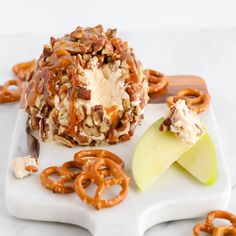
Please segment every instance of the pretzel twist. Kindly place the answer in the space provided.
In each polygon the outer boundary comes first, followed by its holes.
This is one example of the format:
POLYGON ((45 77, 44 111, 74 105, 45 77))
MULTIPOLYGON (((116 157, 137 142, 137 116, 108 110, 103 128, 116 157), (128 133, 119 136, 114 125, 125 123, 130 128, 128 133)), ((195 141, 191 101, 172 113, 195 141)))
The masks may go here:
POLYGON ((150 69, 145 69, 144 72, 145 76, 146 75, 149 85, 149 89, 148 93, 151 94, 158 93, 163 90, 163 89, 167 87, 168 83, 168 81, 165 76, 161 73, 157 71, 150 69))
POLYGON ((193 229, 193 236, 199 236, 200 234, 200 232, 204 232, 207 233, 212 234, 214 229, 215 228, 211 227, 213 226, 205 223, 200 223, 202 224, 197 224, 193 229))
POLYGON ((95 149, 93 150, 83 150, 78 152, 74 154, 74 160, 82 165, 89 161, 93 161, 97 158, 104 158, 109 159, 113 161, 117 164, 122 168, 124 168, 124 161, 116 155, 108 151, 99 149, 95 149))
MULTIPOLYGON (((40 176, 40 180, 43 186, 55 193, 70 193, 74 192, 74 186, 72 185, 66 185, 66 183, 70 181, 75 179, 82 171, 82 166, 78 163, 74 161, 70 161, 65 163, 60 167, 52 166, 47 168, 42 172, 40 176), (55 174, 59 176, 59 180, 55 181, 48 177, 55 174), (74 168, 79 169, 76 171, 72 171, 68 168, 74 168)), ((87 182, 83 182, 84 186, 87 187, 89 183, 87 182)))
POLYGON ((32 60, 30 61, 29 61, 17 64, 13 66, 12 71, 17 77, 18 78, 23 81, 25 81, 28 75, 35 69, 36 65, 36 60, 32 60))
POLYGON ((19 100, 21 96, 22 90, 22 82, 19 80, 10 80, 6 82, 1 86, 0 87, 0 103, 4 103, 13 102, 19 100), (9 87, 11 86, 15 86, 17 88, 14 90, 10 90, 9 87))
POLYGON ((210 103, 210 97, 208 94, 204 94, 203 92, 196 89, 189 88, 179 91, 175 96, 171 96, 166 99, 166 103, 168 107, 172 107, 179 99, 185 100, 187 106, 192 110, 198 114, 206 110, 208 107, 210 103))
POLYGON ((229 235, 236 236, 236 216, 229 212, 220 210, 209 212, 204 223, 200 224, 197 224, 193 229, 193 236, 199 236, 200 234, 200 232, 204 232, 210 234, 214 236, 224 236, 229 235), (227 220, 232 224, 230 225, 216 226, 213 221, 216 219, 222 219, 227 220))
POLYGON ((213 236, 225 236, 227 235, 236 236, 236 228, 232 226, 219 226, 221 227, 217 227, 213 232, 213 236))
POLYGON ((126 196, 128 192, 129 178, 125 175, 120 166, 110 159, 106 158, 97 158, 92 162, 87 162, 84 169, 86 170, 79 175, 76 179, 74 184, 77 195, 84 201, 98 210, 102 208, 106 208, 111 207, 121 202, 126 196), (111 199, 106 200, 102 199, 102 195, 105 189, 109 188, 113 185, 121 185, 121 190, 118 195, 111 199), (90 181, 97 185, 97 189, 95 195, 92 197, 87 194, 82 184, 86 179, 90 181), (104 167, 109 170, 110 174, 108 180, 103 174, 102 176, 100 170, 104 167))
POLYGON ((218 211, 213 211, 209 213, 208 214, 205 222, 208 224, 210 224, 214 226, 215 228, 213 221, 215 219, 224 219, 229 221, 232 225, 233 226, 236 228, 236 216, 229 212, 221 210, 216 210, 218 211))
POLYGON ((121 202, 126 196, 128 192, 129 178, 125 174, 123 170, 124 168, 124 161, 114 154, 108 151, 104 150, 84 150, 79 152, 75 153, 74 157, 74 161, 70 161, 65 163, 60 167, 53 166, 46 169, 41 173, 40 180, 43 186, 55 193, 71 193, 75 191, 80 198, 84 201, 92 206, 96 209, 111 207, 121 202), (104 190, 109 188, 114 185, 121 185, 121 190, 114 198, 107 200, 102 199, 102 194, 104 190), (86 188, 89 186, 91 182, 97 185, 96 193, 94 197, 89 196, 86 192, 86 188), (55 181, 48 177, 54 174, 59 175, 59 180, 55 181), (73 185, 66 185, 66 182, 74 181, 73 185), (72 170, 71 168, 76 168, 76 170, 72 170))

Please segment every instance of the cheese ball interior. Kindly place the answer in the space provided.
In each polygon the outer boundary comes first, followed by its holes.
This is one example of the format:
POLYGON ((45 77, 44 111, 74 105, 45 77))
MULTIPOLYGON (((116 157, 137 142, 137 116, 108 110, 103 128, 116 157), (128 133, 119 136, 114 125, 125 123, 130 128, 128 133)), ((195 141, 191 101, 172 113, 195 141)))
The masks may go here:
POLYGON ((128 43, 116 37, 116 30, 108 29, 106 32, 101 25, 91 28, 83 28, 79 27, 71 33, 57 39, 51 37, 50 45, 45 45, 43 52, 37 62, 36 69, 28 77, 26 87, 26 110, 29 114, 29 126, 32 132, 44 141, 59 142, 70 147, 77 145, 97 145, 105 143, 113 144, 128 140, 133 136, 135 127, 143 118, 144 108, 148 101, 148 83, 143 73, 143 69, 141 63, 136 59, 133 49, 128 47, 128 43))

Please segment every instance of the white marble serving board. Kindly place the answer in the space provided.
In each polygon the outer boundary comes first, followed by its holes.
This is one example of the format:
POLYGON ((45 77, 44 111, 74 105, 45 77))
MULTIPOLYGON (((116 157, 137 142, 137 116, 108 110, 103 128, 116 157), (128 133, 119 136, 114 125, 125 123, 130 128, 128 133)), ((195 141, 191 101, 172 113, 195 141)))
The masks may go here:
MULTIPOLYGON (((150 189, 143 193, 138 191, 132 178, 129 193, 126 199, 120 204, 112 208, 104 209, 97 211, 92 208, 80 200, 75 193, 66 195, 54 194, 41 186, 39 179, 39 175, 43 169, 49 166, 56 165, 60 166, 64 162, 72 159, 75 152, 85 148, 83 147, 77 147, 70 149, 60 145, 45 143, 41 143, 40 158, 40 168, 39 173, 21 180, 15 178, 10 167, 10 163, 12 159, 25 154, 21 144, 25 141, 25 124, 27 116, 23 110, 19 110, 12 142, 6 179, 6 203, 8 211, 13 215, 20 218, 35 220, 60 222, 78 225, 87 229, 95 236, 142 236, 147 229, 159 223, 168 221, 201 217, 213 209, 225 209, 228 205, 230 197, 231 188, 228 170, 219 138, 213 111, 211 107, 208 111, 201 115, 201 120, 207 125, 210 134, 214 142, 217 155, 218 167, 218 180, 213 186, 205 186, 196 180, 179 166, 175 164, 162 175, 150 189)), ((99 147, 113 152, 121 157, 126 163, 126 173, 131 176, 131 159, 134 148, 141 136, 150 125, 156 120, 167 113, 168 111, 164 104, 150 104, 146 106, 145 114, 145 118, 142 124, 137 128, 134 136, 130 141, 116 145, 99 147)))

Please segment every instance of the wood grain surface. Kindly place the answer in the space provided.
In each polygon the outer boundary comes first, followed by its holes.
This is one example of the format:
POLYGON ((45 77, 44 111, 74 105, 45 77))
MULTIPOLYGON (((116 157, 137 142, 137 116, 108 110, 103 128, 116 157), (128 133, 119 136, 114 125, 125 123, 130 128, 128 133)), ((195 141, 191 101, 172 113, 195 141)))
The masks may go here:
POLYGON ((194 88, 204 92, 204 93, 208 93, 207 87, 206 83, 204 79, 198 76, 186 75, 174 75, 172 76, 167 76, 169 83, 168 87, 159 93, 150 95, 150 98, 149 103, 165 103, 165 101, 167 97, 175 95, 178 91, 188 88, 194 88))

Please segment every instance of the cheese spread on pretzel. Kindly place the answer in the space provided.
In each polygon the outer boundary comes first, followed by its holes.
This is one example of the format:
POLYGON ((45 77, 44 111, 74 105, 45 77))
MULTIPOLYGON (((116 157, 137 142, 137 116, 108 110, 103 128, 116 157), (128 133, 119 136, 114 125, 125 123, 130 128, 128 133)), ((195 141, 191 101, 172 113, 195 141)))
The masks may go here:
POLYGON ((12 166, 14 173, 16 177, 17 178, 21 179, 31 174, 33 174, 38 171, 39 165, 38 160, 30 155, 29 156, 21 157, 15 158, 17 159, 12 160, 12 166))
POLYGON ((160 128, 162 132, 166 129, 167 129, 174 133, 184 142, 190 143, 192 144, 196 142, 204 132, 203 129, 202 125, 197 114, 188 108, 185 101, 180 99, 171 107, 171 111, 167 118, 165 119, 160 128))

